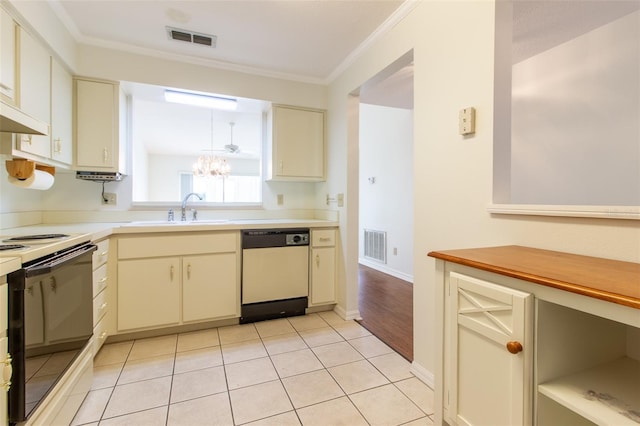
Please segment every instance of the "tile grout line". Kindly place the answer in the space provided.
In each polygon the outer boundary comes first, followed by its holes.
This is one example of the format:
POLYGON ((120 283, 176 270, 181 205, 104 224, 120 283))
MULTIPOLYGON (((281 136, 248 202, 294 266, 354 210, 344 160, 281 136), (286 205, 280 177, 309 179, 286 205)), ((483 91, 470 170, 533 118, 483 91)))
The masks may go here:
MULTIPOLYGON (((376 386, 353 393, 355 395, 362 392, 391 384, 417 408, 425 417, 430 418, 428 414, 424 411, 404 392, 399 388, 396 383, 415 377, 414 375, 405 379, 400 379, 395 382, 369 360, 372 358, 387 355, 384 353, 368 357, 363 352, 353 345, 351 341, 372 336, 379 340, 378 338, 361 325, 356 322, 354 323, 363 328, 368 333, 365 335, 357 335, 350 339, 344 336, 336 326, 342 324, 332 324, 317 314, 317 318, 325 324, 323 326, 298 329, 289 318, 286 318, 288 323, 294 330, 296 335, 304 344, 304 349, 288 350, 279 353, 271 354, 268 349, 264 339, 284 335, 290 333, 281 333, 262 337, 256 325, 252 324, 253 329, 256 333, 274 371, 287 397, 295 415, 299 422, 302 423, 298 410, 294 405, 291 396, 284 383, 284 378, 278 370, 274 362, 273 357, 285 353, 307 350, 311 352, 315 358, 322 365, 321 369, 303 373, 298 373, 287 377, 293 377, 309 373, 313 371, 326 371, 342 392, 344 395, 302 407, 300 409, 341 398, 345 396, 355 408, 365 421, 367 421, 363 414, 353 401, 351 397, 337 381, 329 369, 323 362, 319 360, 313 348, 317 348, 343 342, 345 342, 363 359, 342 364, 336 366, 345 365, 354 362, 360 362, 365 359, 368 365, 384 377, 387 382, 383 385, 376 386), (322 328, 327 328, 338 334, 341 340, 338 342, 333 342, 315 346, 310 346, 301 333, 307 331, 318 330, 322 328)), ((229 363, 225 362, 223 347, 224 346, 220 337, 219 328, 216 328, 220 353, 226 388, 227 398, 233 423, 236 425, 233 406, 231 402, 231 389, 229 389, 229 381, 227 371, 227 366, 235 363, 233 362, 229 363)), ((179 332, 176 337, 173 354, 173 360, 169 391, 169 399, 166 405, 167 410, 164 424, 168 424, 171 405, 171 399, 176 371, 178 350, 179 332)), ((128 352, 124 362, 119 372, 114 385, 111 389, 109 397, 100 417, 99 421, 106 420, 103 417, 120 379, 128 362, 134 347, 135 342, 139 340, 134 340, 128 352)), ((148 409, 123 414, 123 416, 155 409, 160 407, 153 407, 148 409)), ((254 421, 266 419, 286 413, 286 412, 270 416, 265 417, 251 421, 254 421)), ((398 353, 393 348, 385 344, 392 352, 388 353, 398 353)), ((246 360, 237 362, 251 361, 256 358, 246 360)), ((201 397, 188 399, 193 401, 201 397)), ((243 342, 242 340, 228 344, 243 342)), ((244 386, 243 387, 253 386, 256 384, 244 386)), ((178 402, 184 402, 189 400, 187 400, 178 402)))

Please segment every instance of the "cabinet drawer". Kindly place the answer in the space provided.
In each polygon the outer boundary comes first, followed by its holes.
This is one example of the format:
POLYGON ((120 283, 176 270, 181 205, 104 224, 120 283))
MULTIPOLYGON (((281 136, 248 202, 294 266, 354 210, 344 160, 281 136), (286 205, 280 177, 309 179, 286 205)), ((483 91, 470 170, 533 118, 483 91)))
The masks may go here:
POLYGON ((107 327, 107 323, 106 319, 103 319, 94 327, 93 332, 93 353, 94 357, 98 352, 105 342, 108 336, 107 327))
POLYGON ((106 291, 103 291, 94 298, 93 303, 93 324, 96 325, 104 316, 106 314, 108 305, 106 299, 106 291))
POLYGON ((213 253, 236 252, 239 239, 239 232, 225 232, 220 233, 188 235, 168 236, 153 236, 143 237, 121 238, 118 243, 118 259, 126 259, 150 257, 179 256, 195 254, 213 253))
POLYGON ((312 246, 315 247, 331 246, 335 246, 335 230, 312 230, 312 246))
POLYGON ((109 241, 110 240, 106 239, 96 243, 97 249, 93 254, 92 260, 93 264, 93 268, 94 270, 107 262, 108 256, 109 245, 109 241))
POLYGON ((104 290, 107 285, 108 281, 107 274, 107 266, 108 265, 104 264, 93 271, 93 295, 94 297, 104 290))

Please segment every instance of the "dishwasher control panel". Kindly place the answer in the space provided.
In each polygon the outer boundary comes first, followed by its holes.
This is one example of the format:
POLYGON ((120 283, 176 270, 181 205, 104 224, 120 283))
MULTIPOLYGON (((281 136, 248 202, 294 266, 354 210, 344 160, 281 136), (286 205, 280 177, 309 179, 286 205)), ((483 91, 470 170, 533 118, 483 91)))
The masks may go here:
POLYGON ((308 245, 309 243, 309 234, 307 233, 301 233, 299 234, 286 234, 286 245, 308 245))
POLYGON ((246 249, 275 247, 296 246, 308 246, 310 241, 309 229, 274 229, 246 230, 242 231, 242 248, 246 249))

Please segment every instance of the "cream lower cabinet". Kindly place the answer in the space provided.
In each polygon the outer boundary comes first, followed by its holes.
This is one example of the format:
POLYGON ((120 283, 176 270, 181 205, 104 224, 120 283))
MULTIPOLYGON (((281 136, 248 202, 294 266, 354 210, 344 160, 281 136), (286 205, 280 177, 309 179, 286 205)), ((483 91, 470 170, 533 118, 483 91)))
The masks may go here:
POLYGON ((335 286, 336 262, 335 241, 336 231, 332 229, 328 230, 312 230, 311 233, 310 265, 309 269, 310 273, 310 295, 309 306, 314 306, 335 303, 335 286))
POLYGON ((240 281, 239 232, 224 232, 207 234, 164 236, 123 237, 118 240, 117 328, 119 332, 179 325, 194 322, 238 317, 240 306, 240 281))
POLYGON ((462 425, 484 425, 591 426, 595 425, 636 426, 640 423, 640 298, 637 293, 640 264, 518 246, 504 246, 434 252, 428 254, 436 259, 436 350, 434 400, 435 424, 462 425))
POLYGON ((533 317, 532 313, 533 297, 529 294, 453 272, 449 276, 449 288, 445 297, 446 315, 445 333, 449 339, 445 343, 444 366, 445 381, 444 420, 451 424, 462 425, 525 425, 531 423, 531 385, 533 350, 531 346, 533 317))
POLYGON ((8 346, 7 329, 8 321, 7 312, 8 308, 7 303, 7 295, 8 287, 6 281, 6 276, 0 276, 0 313, 2 314, 0 317, 0 357, 3 362, 0 366, 2 376, 0 382, 0 426, 4 426, 8 424, 7 397, 7 393, 11 384, 11 357, 8 351, 8 346))
POLYGON ((179 302, 180 290, 180 257, 170 258, 123 260, 118 262, 118 331, 152 327, 178 325, 180 318, 179 302))
POLYGON ((182 302, 183 310, 182 319, 186 322, 208 320, 219 317, 231 317, 236 315, 238 302, 236 281, 237 275, 235 266, 237 258, 236 253, 221 253, 186 257, 182 259, 182 302))
POLYGON ((92 257, 93 279, 93 347, 94 355, 96 355, 104 343, 109 334, 108 330, 109 300, 108 293, 111 289, 109 288, 108 267, 109 247, 110 243, 109 238, 96 242, 97 248, 92 257))

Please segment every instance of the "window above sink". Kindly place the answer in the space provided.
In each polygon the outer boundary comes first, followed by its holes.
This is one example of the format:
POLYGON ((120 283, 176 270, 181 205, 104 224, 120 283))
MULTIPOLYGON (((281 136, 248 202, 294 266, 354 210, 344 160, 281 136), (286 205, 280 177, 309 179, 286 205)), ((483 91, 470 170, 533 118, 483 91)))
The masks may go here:
POLYGON ((165 87, 133 83, 122 83, 131 97, 131 174, 133 189, 132 200, 135 205, 172 204, 179 202, 190 192, 196 192, 204 195, 204 200, 195 206, 215 207, 220 206, 261 205, 262 196, 263 112, 270 106, 269 102, 253 99, 237 98, 237 110, 230 111, 166 102, 163 96, 165 87), (202 155, 223 158, 231 168, 228 177, 213 176, 201 177, 193 175, 193 165, 202 155))

